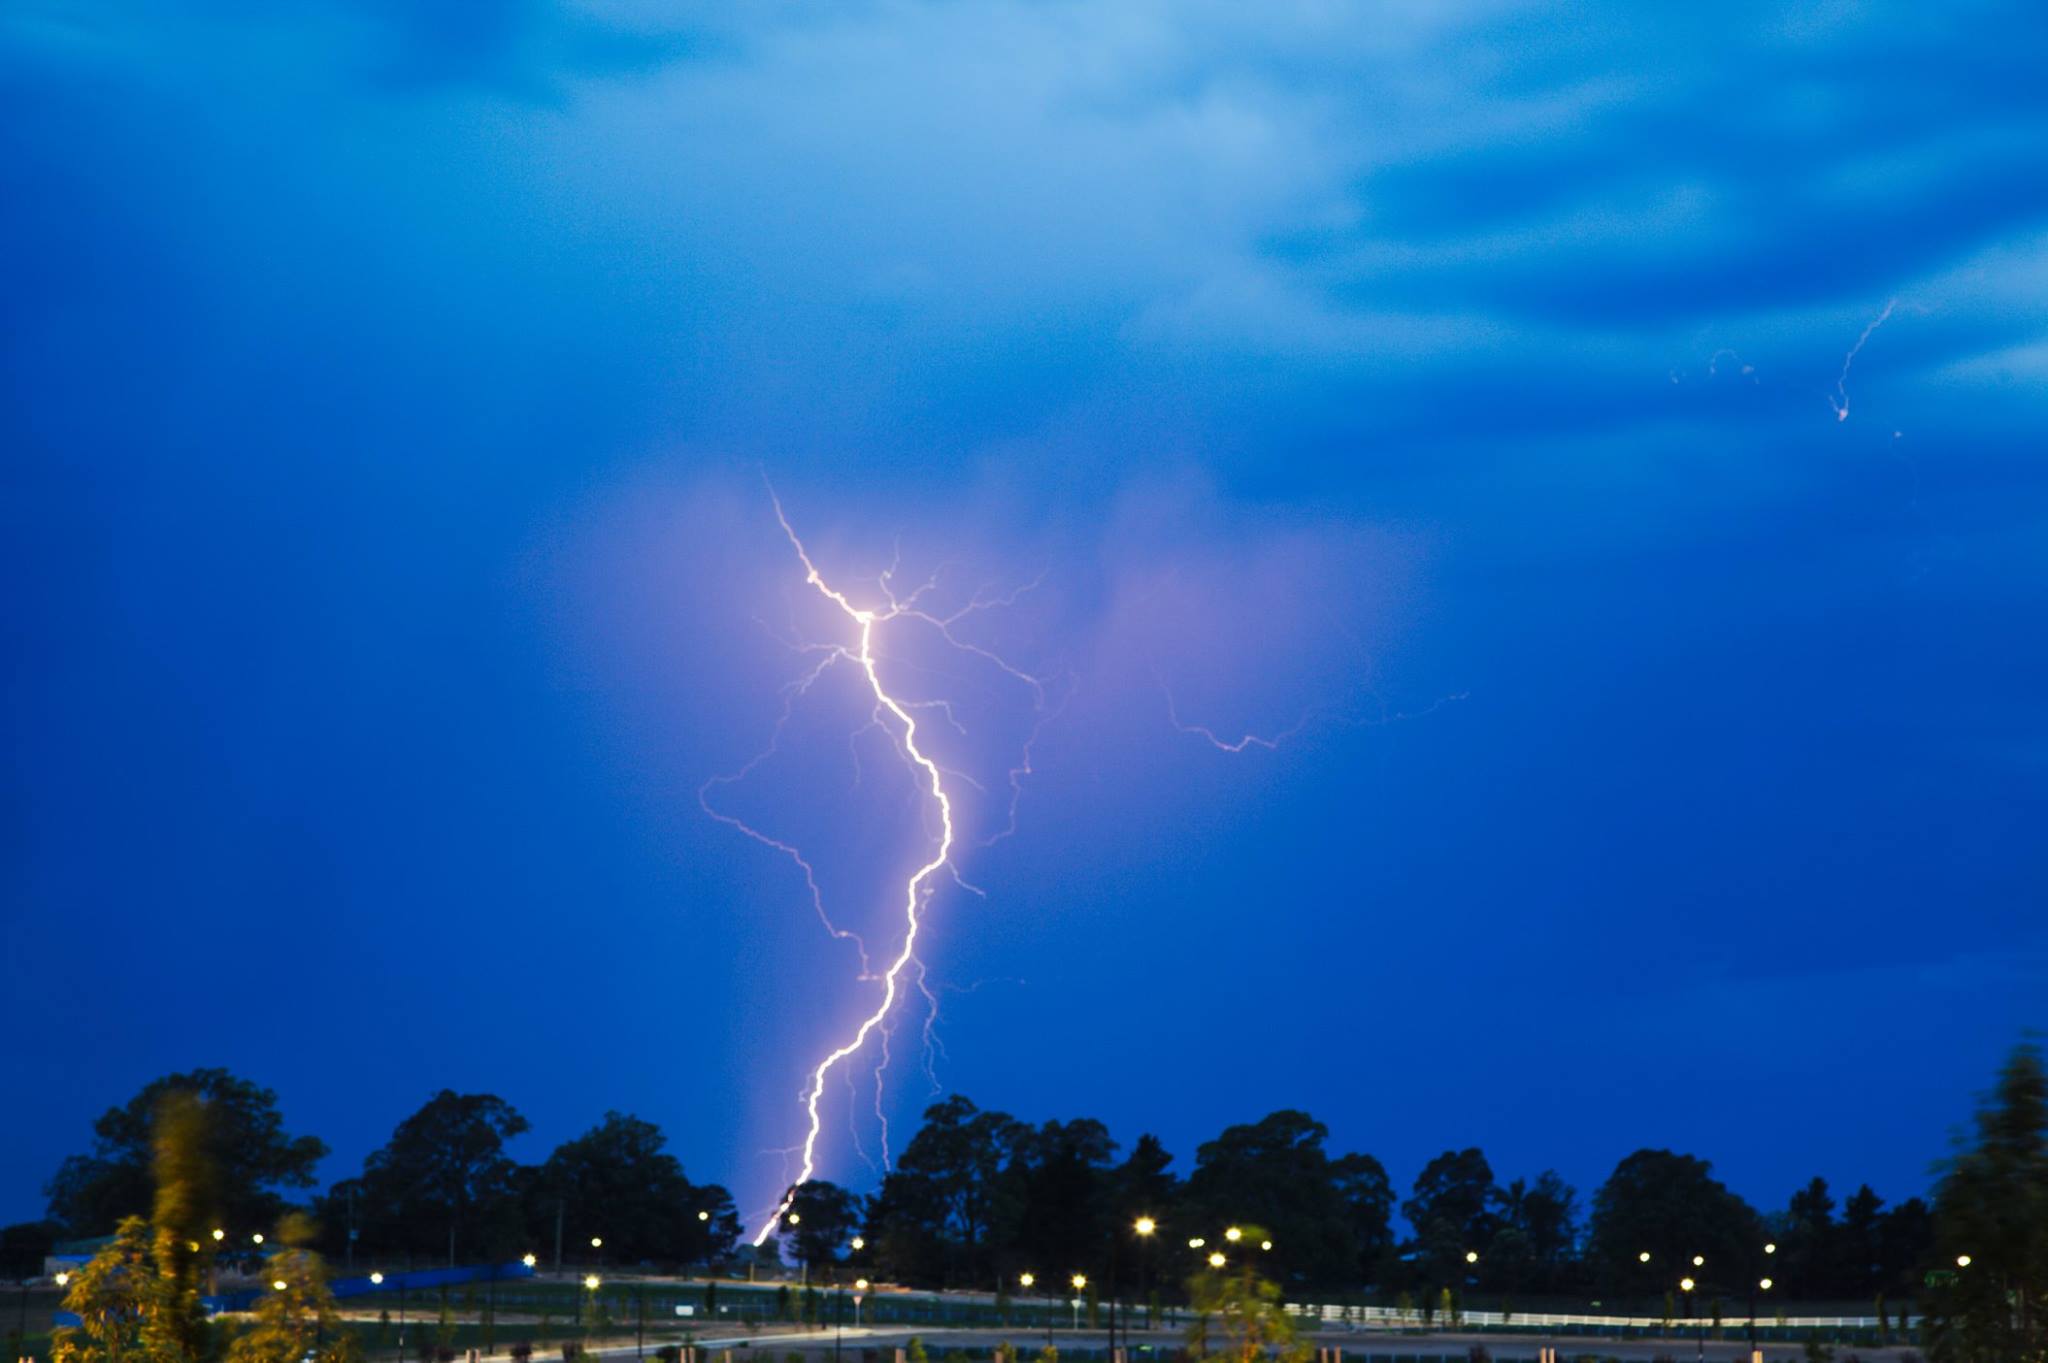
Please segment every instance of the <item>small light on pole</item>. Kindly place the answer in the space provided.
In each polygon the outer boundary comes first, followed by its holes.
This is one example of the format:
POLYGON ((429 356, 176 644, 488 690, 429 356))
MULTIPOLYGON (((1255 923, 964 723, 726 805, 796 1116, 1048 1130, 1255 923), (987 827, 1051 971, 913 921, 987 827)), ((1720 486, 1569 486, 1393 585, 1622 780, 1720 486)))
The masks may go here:
POLYGON ((1205 1246, 1206 1242, 1205 1237, 1191 1237, 1187 1243, 1189 1248, 1199 1250, 1205 1246))
POLYGON ((864 1250, 866 1243, 864 1237, 857 1235, 850 1240, 850 1246, 853 1251, 858 1252, 864 1250))
POLYGON ((259 1245, 264 1243, 264 1235, 259 1232, 252 1234, 252 1242, 259 1245))
POLYGON ((1271 1251, 1273 1247, 1273 1242, 1269 1239, 1261 1241, 1260 1247, 1262 1251, 1271 1251))
POLYGON ((1468 1250, 1464 1256, 1465 1262, 1469 1265, 1478 1263, 1479 1257, 1476 1250, 1468 1250))
POLYGON ((1242 1231, 1240 1227, 1232 1226, 1225 1230, 1225 1239, 1232 1243, 1238 1242, 1242 1236, 1242 1231))
POLYGON ((1704 1263, 1704 1256, 1695 1254, 1692 1259, 1692 1263, 1694 1267, 1703 1267, 1704 1263))
POLYGON ((224 1229, 216 1228, 211 1233, 211 1238, 217 1242, 224 1240, 225 1235, 224 1229))
POLYGON ((1764 1246, 1764 1252, 1768 1255, 1774 1255, 1778 1246, 1772 1241, 1764 1246))
POLYGON ((1694 1279, 1689 1276, 1681 1279, 1680 1286, 1682 1290, 1689 1293, 1694 1290, 1695 1284, 1694 1279))
POLYGON ((1638 1256, 1639 1262, 1646 1264, 1650 1262, 1652 1257, 1650 1251, 1641 1251, 1638 1256))
POLYGON ((1019 1285, 1028 1290, 1035 1284, 1035 1275, 1029 1271, 1019 1274, 1019 1285))
POLYGON ((1958 1268, 1967 1268, 1972 1262, 1972 1258, 1969 1254, 1965 1253, 1957 1256, 1956 1261, 1958 1268))
POLYGON ((1149 1216, 1140 1216, 1134 1223, 1133 1228, 1136 1234, 1142 1237, 1147 1237, 1153 1234, 1157 1228, 1157 1222, 1149 1216))
POLYGON ((535 1267, 537 1263, 537 1256, 530 1252, 523 1256, 521 1261, 524 1266, 530 1269, 535 1267))
POLYGON ((591 1247, 595 1249, 602 1247, 603 1241, 601 1236, 592 1236, 590 1240, 591 1247))
POLYGON ((1212 1269, 1221 1269, 1227 1263, 1225 1255, 1219 1251, 1211 1253, 1208 1257, 1207 1262, 1212 1269))
POLYGON ((701 1222, 708 1222, 711 1213, 707 1210, 700 1210, 697 1214, 697 1219, 701 1222))
POLYGON ((65 1287, 68 1283, 71 1275, 67 1272, 58 1272, 54 1277, 54 1281, 57 1286, 61 1288, 65 1287))
POLYGON ((1759 1280, 1759 1286, 1760 1290, 1767 1292, 1773 1287, 1773 1280, 1767 1276, 1759 1280))
POLYGON ((278 1279, 273 1281, 272 1285, 273 1289, 279 1292, 283 1292, 287 1290, 289 1284, 283 1279, 278 1279))
POLYGON ((601 1279, 595 1274, 589 1274, 583 1280, 583 1285, 587 1290, 596 1291, 601 1285, 601 1279))

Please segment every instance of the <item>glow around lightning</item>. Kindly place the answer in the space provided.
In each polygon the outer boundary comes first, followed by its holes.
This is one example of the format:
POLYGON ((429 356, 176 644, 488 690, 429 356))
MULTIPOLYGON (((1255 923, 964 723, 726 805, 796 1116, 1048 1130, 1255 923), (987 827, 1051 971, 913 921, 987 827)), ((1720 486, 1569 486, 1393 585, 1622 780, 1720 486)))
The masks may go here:
POLYGON ((908 612, 899 604, 881 612, 858 607, 825 580, 787 519, 778 498, 774 500, 777 520, 804 567, 807 582, 848 617, 858 629, 858 647, 848 655, 861 667, 878 704, 902 726, 903 750, 923 774, 940 819, 940 839, 934 854, 911 874, 905 883, 903 907, 904 933, 900 948, 880 975, 882 998, 846 1041, 825 1055, 812 1071, 804 1101, 808 1124, 802 1144, 799 1173, 784 1198, 752 1242, 758 1246, 778 1228, 798 1188, 814 1176, 821 1121, 819 1105, 830 1072, 860 1051, 895 1006, 904 970, 913 962, 928 881, 949 862, 955 839, 952 801, 946 789, 940 767, 918 745, 918 724, 910 709, 890 694, 882 682, 873 648, 875 625, 908 612))

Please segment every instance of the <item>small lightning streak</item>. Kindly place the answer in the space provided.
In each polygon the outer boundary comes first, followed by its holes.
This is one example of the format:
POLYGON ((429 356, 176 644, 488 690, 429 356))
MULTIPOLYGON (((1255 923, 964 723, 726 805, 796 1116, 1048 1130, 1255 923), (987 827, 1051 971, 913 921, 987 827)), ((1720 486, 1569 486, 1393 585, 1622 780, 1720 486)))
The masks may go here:
POLYGON ((1849 400, 1846 390, 1846 382, 1855 359, 1874 333, 1892 316, 1899 301, 1895 298, 1888 301, 1880 313, 1866 325, 1855 343, 1847 353, 1838 378, 1835 394, 1827 399, 1839 422, 1845 422, 1849 415, 1849 400))
POLYGON ((849 655, 860 665, 879 706, 889 712, 901 726, 903 751, 924 772, 941 825, 937 850, 906 881, 904 908, 905 929, 901 948, 881 975, 882 999, 847 1041, 827 1054, 813 1070, 804 1103, 808 1118, 799 1174, 777 1208, 751 1243, 758 1247, 778 1228, 798 1189, 815 1175, 815 1149, 821 1129, 819 1103, 829 1072, 862 1049, 872 1031, 882 1025, 896 1003, 902 971, 913 961, 929 879, 948 862, 954 842, 953 808, 938 765, 917 746, 918 724, 910 708, 894 698, 883 685, 873 648, 874 626, 899 614, 901 608, 882 613, 857 607, 843 594, 828 584, 811 559, 771 489, 776 518, 806 571, 806 581, 858 626, 858 647, 849 655))

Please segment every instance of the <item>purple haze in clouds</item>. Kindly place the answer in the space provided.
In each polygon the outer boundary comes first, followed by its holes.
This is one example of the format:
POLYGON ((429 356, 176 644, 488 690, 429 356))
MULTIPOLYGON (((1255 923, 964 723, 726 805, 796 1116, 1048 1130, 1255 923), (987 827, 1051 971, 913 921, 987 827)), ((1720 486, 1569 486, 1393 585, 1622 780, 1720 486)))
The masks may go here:
MULTIPOLYGON (((223 1063, 279 1089, 289 1123, 331 1140, 340 1177, 438 1086, 501 1092, 534 1120, 525 1159, 619 1107, 662 1123, 690 1169, 760 1205, 780 1179, 805 1057, 858 1007, 860 987, 789 865, 703 812, 697 790, 764 743, 813 616, 760 484, 769 473, 822 564, 855 577, 957 561, 960 586, 1044 582, 984 624, 1008 657, 1061 685, 1008 837, 974 852, 934 910, 943 1084, 1026 1117, 1100 1115, 1122 1141, 1154 1128, 1184 1160, 1223 1124, 1295 1104, 1406 1179, 1441 1148, 1479 1143, 1508 1178, 1554 1166, 1585 1190, 1637 1145, 1690 1149, 1770 1204, 1814 1174, 1910 1195, 2014 1037, 2042 1022, 2048 570, 2048 125, 2040 6, 1865 4, 857 4, 843 7, 335 1, 271 13, 219 2, 24 0, 0 16, 0 247, 13 266, 0 354, 0 566, 8 579, 4 998, 25 1029, 8 1075, 39 1116, 0 1137, 11 1221, 102 1109, 167 1069, 223 1063), (1231 740, 1305 724, 1277 751, 1221 752, 1171 718, 1231 740), (201 995, 199 1034, 158 1026, 201 995)), ((725 792, 752 817, 799 835, 856 919, 915 849, 916 801, 843 732, 861 708, 836 691, 802 715, 784 759, 725 792)), ((992 786, 1029 726, 1003 687, 936 675, 975 691, 960 767, 992 786)), ((899 1120, 925 1091, 914 1049, 897 1051, 899 1120)), ((827 1172, 866 1181, 850 1135, 827 1172)))

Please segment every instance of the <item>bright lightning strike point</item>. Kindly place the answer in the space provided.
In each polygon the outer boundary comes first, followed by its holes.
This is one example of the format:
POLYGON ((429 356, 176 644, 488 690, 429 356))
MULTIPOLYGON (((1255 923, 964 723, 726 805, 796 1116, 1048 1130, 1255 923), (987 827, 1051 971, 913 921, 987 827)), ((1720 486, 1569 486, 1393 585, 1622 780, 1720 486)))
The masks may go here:
POLYGON ((907 610, 900 605, 882 613, 858 607, 825 580, 799 539, 771 488, 776 518, 806 571, 806 581, 849 618, 858 629, 858 647, 850 655, 861 667, 879 706, 889 712, 901 726, 903 750, 924 775, 940 817, 941 835, 935 854, 910 876, 905 884, 903 941, 900 949, 882 974, 883 997, 846 1042, 829 1052, 813 1070, 804 1101, 808 1122, 798 1176, 752 1243, 758 1247, 778 1228, 789 1209, 797 1188, 811 1180, 815 1171, 815 1150, 821 1128, 819 1104, 829 1073, 861 1050, 874 1029, 882 1025, 896 1003, 902 971, 913 961, 929 879, 948 862, 954 843, 953 808, 938 765, 917 746, 918 725, 909 707, 892 696, 882 682, 873 648, 875 626, 907 610))

